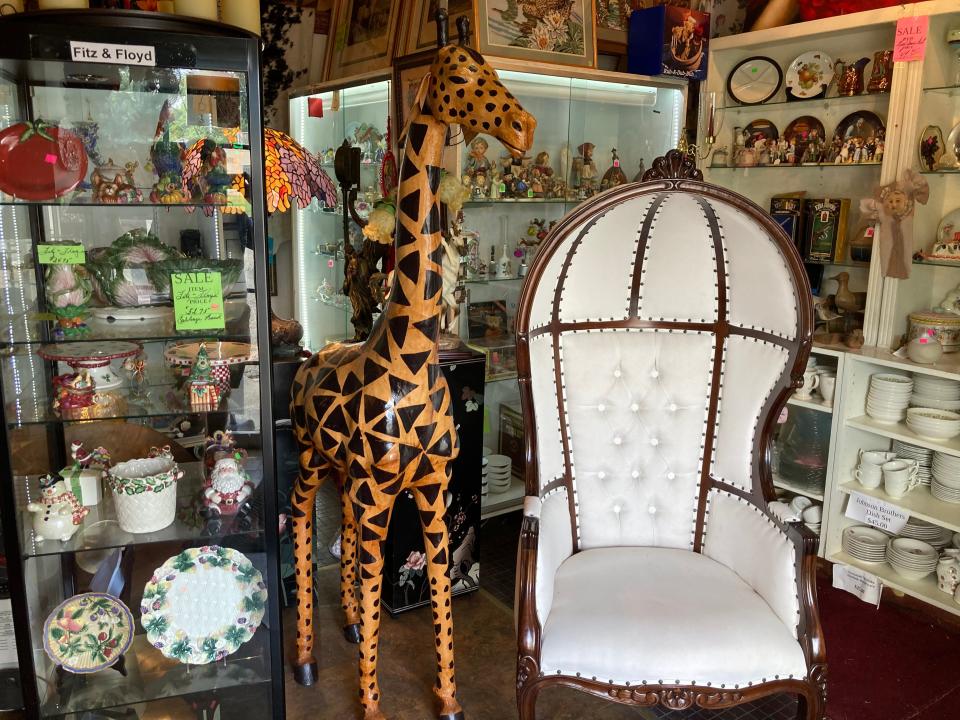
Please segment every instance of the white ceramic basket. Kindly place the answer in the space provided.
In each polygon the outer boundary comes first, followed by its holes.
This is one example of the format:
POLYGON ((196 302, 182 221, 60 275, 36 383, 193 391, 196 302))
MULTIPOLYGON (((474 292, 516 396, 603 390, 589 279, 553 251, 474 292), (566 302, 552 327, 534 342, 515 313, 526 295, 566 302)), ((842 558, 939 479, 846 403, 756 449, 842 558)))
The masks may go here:
POLYGON ((170 525, 175 519, 177 482, 183 475, 167 449, 151 452, 152 457, 135 459, 119 463, 108 470, 108 477, 121 529, 131 533, 145 533, 158 531, 170 525))

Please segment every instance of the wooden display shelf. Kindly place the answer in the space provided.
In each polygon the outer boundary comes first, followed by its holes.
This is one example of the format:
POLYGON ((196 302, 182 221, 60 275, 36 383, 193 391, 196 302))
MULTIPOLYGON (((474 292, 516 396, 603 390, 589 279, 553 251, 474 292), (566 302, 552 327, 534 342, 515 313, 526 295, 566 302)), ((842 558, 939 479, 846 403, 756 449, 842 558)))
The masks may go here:
POLYGON ((956 381, 960 379, 960 352, 945 353, 938 362, 930 365, 915 363, 907 358, 901 357, 886 349, 876 347, 864 348, 850 352, 850 356, 854 359, 913 373, 925 374, 956 381))
POLYGON ((525 492, 524 480, 514 476, 510 488, 502 493, 490 493, 481 499, 481 519, 486 519, 522 509, 525 492))
POLYGON ((824 502, 824 495, 822 491, 813 490, 804 485, 787 480, 778 475, 773 475, 773 486, 816 500, 822 503, 824 502))
POLYGON ((937 577, 935 572, 919 580, 913 581, 901 576, 887 563, 866 563, 851 557, 844 552, 838 552, 828 556, 828 561, 849 565, 877 576, 885 586, 924 601, 937 607, 960 616, 960 603, 955 602, 950 595, 939 590, 937 583, 937 577))
POLYGON ((955 437, 948 440, 938 441, 929 440, 915 435, 907 426, 905 422, 890 424, 880 423, 867 415, 846 420, 847 426, 936 451, 942 452, 951 456, 960 457, 960 437, 955 437))
POLYGON ((833 409, 832 405, 825 405, 822 401, 812 400, 805 400, 792 397, 787 400, 788 405, 791 405, 816 411, 828 413, 832 413, 833 409))
POLYGON ((855 481, 847 481, 839 486, 839 490, 845 494, 858 493, 888 502, 906 511, 912 517, 929 522, 956 532, 960 532, 960 504, 947 503, 936 498, 932 495, 928 486, 919 486, 901 498, 892 498, 885 493, 882 488, 870 489, 864 487, 855 481))

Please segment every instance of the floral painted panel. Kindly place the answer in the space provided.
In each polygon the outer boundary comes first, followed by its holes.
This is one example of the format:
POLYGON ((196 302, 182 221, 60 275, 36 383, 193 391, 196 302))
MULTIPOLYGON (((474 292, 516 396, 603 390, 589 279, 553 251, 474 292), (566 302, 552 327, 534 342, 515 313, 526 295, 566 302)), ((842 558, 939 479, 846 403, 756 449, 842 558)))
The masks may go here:
POLYGON ((589 66, 594 65, 594 16, 592 3, 587 0, 479 0, 477 13, 480 26, 480 52, 532 60, 589 66))

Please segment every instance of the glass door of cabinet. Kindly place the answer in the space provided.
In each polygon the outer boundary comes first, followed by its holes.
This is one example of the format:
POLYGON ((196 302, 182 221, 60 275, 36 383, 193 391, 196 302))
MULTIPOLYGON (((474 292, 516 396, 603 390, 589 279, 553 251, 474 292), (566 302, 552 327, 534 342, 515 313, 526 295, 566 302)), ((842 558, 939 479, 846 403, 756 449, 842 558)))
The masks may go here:
MULTIPOLYGON (((361 150, 360 182, 355 208, 360 218, 365 218, 381 195, 380 184, 381 167, 387 150, 387 118, 389 114, 389 81, 381 80, 348 87, 329 89, 318 87, 305 90, 290 101, 292 136, 312 153, 321 156, 323 167, 340 189, 334 171, 334 154, 344 142, 361 150)), ((315 352, 330 342, 354 337, 354 329, 350 321, 353 312, 349 297, 343 293, 345 256, 343 198, 339 197, 338 207, 326 208, 316 199, 304 210, 294 209, 294 244, 297 319, 304 325, 304 347, 315 352)), ((360 226, 350 218, 347 224, 350 241, 355 249, 360 250, 364 238, 360 226)))
POLYGON ((0 323, 0 392, 4 417, 2 512, 26 708, 30 716, 53 717, 93 712, 194 718, 197 707, 223 707, 260 719, 282 713, 275 479, 270 393, 269 307, 267 303, 258 40, 241 32, 172 18, 93 12, 14 16, 0 20, 0 323))

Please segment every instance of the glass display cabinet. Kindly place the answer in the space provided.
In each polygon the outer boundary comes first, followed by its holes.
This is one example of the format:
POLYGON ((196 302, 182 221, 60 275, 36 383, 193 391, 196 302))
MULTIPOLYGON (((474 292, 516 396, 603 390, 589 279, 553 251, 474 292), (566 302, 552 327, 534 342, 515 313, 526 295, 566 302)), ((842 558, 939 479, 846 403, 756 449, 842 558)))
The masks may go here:
POLYGON ((0 505, 25 706, 28 716, 196 717, 198 712, 242 712, 249 717, 283 716, 282 665, 278 583, 278 546, 264 209, 259 39, 238 29, 152 13, 80 11, 13 15, 0 19, 0 343, 0 394, 5 422, 0 445, 5 470, 0 505))
MULTIPOLYGON (((366 217, 373 204, 380 196, 380 173, 385 152, 389 107, 389 81, 375 78, 354 86, 323 84, 293 93, 290 103, 291 135, 312 153, 322 156, 322 163, 335 184, 334 154, 344 141, 361 149, 360 184, 355 209, 360 217, 366 217)), ((352 312, 349 298, 343 293, 344 269, 344 231, 343 208, 338 186, 338 205, 334 208, 325 207, 316 199, 304 210, 294 209, 295 316, 304 326, 304 346, 315 352, 329 342, 354 337, 354 331, 350 323, 352 312)), ((351 218, 348 222, 353 245, 359 249, 363 238, 360 228, 351 218)))
MULTIPOLYGON (((687 86, 684 81, 609 72, 534 65, 488 56, 512 94, 538 119, 534 149, 514 166, 499 143, 486 137, 469 146, 453 137, 443 167, 460 178, 469 194, 453 247, 460 257, 447 260, 460 265, 460 283, 456 293, 448 293, 447 329, 486 357, 484 453, 510 453, 517 445, 519 393, 516 378, 513 319, 525 273, 550 225, 592 194, 617 183, 636 180, 653 159, 677 145, 684 122, 687 86)), ((316 351, 329 341, 351 335, 349 300, 337 293, 343 282, 342 243, 342 211, 324 210, 316 201, 306 210, 294 211, 297 318, 304 324, 306 348, 316 351)), ((290 105, 292 136, 312 152, 328 156, 345 139, 358 146, 362 137, 382 137, 391 107, 392 84, 378 76, 307 88, 295 93, 290 105)), ((358 208, 362 211, 378 196, 379 153, 364 147, 358 208)), ((523 494, 518 472, 510 488, 483 496, 483 515, 487 517, 519 508, 523 494)), ((398 75, 405 99, 413 96, 423 72, 405 61, 398 75)), ((361 239, 358 228, 353 227, 357 247, 361 239)))

